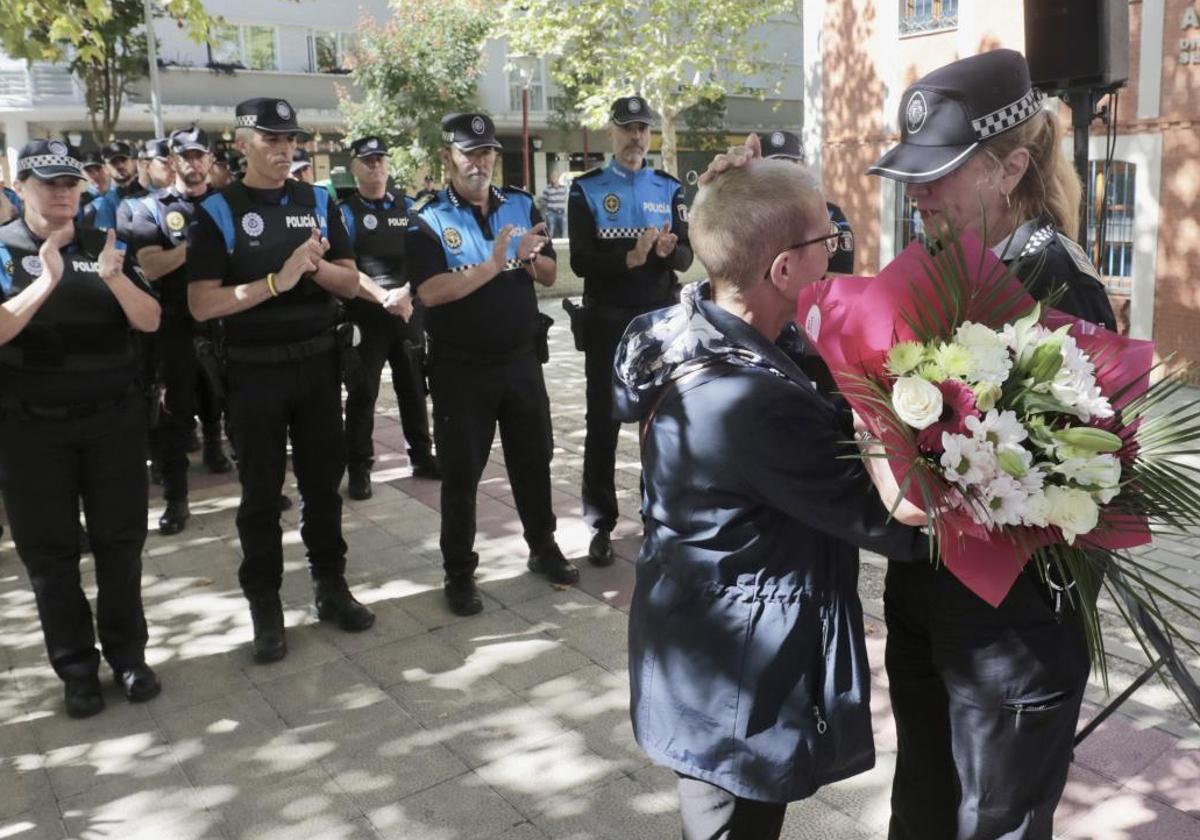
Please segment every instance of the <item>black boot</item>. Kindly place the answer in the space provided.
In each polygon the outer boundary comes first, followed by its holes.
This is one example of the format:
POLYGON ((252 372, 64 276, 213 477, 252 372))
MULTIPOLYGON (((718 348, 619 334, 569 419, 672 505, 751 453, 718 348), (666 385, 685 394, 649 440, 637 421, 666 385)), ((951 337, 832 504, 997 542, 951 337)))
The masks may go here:
POLYGON ((372 498, 373 493, 371 485, 369 468, 353 467, 349 469, 347 493, 351 499, 360 501, 372 498))
POLYGON ((196 453, 202 449, 202 445, 195 424, 188 430, 185 446, 185 451, 190 454, 196 453))
POLYGON ((551 542, 539 550, 531 550, 527 565, 530 571, 546 576, 551 582, 564 585, 569 585, 577 583, 579 579, 579 570, 563 554, 555 542, 551 542))
POLYGON ((268 663, 281 660, 287 652, 282 605, 277 592, 252 595, 248 597, 254 633, 253 645, 254 649, 253 658, 258 663, 268 663))
POLYGON ((186 522, 190 515, 188 499, 181 499, 168 501, 165 509, 158 522, 159 534, 166 536, 177 534, 183 530, 186 522))
POLYGON ((611 566, 614 561, 614 556, 610 533, 602 530, 594 535, 589 545, 588 558, 592 565, 599 567, 611 566))
POLYGON ((114 679, 128 700, 134 703, 145 702, 157 696, 161 691, 161 683, 152 669, 144 662, 127 668, 114 669, 114 679))
POLYGON ((410 463, 412 470, 412 475, 416 478, 432 480, 442 480, 442 474, 438 460, 433 454, 429 453, 418 454, 410 453, 410 463))
POLYGON ((66 677, 64 687, 66 712, 69 717, 77 719, 90 717, 102 711, 105 705, 101 690, 99 678, 95 674, 84 677, 66 677))
POLYGON ((232 470, 232 464, 225 454, 222 446, 220 424, 205 424, 203 428, 203 451, 202 460, 208 470, 214 474, 224 474, 232 470))
POLYGON ((450 610, 457 615, 464 616, 474 615, 482 611, 483 603, 475 582, 473 574, 447 576, 444 581, 444 591, 450 610))
POLYGON ((375 620, 374 614, 365 606, 358 602, 350 592, 343 576, 333 578, 314 580, 314 592, 316 609, 319 620, 335 622, 341 630, 348 632, 361 632, 370 628, 375 620))

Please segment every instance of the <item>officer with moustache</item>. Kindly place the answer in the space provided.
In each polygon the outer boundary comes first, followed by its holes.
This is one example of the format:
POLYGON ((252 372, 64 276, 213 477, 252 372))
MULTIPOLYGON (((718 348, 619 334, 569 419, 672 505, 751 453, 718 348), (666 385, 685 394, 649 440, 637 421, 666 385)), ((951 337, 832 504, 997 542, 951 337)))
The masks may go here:
POLYGON ((103 147, 101 154, 112 180, 109 194, 116 207, 124 198, 131 197, 142 188, 138 178, 139 170, 132 146, 127 141, 115 140, 103 147))
MULTIPOLYGON (((212 162, 206 132, 193 126, 170 134, 171 167, 175 174, 175 184, 139 200, 135 205, 130 228, 131 244, 145 278, 157 286, 163 311, 161 326, 155 337, 156 379, 164 388, 158 424, 151 432, 151 444, 162 470, 163 498, 167 505, 159 521, 159 532, 167 536, 182 531, 189 516, 187 475, 190 423, 196 409, 197 363, 193 341, 193 323, 188 309, 187 254, 187 229, 201 201, 211 193, 206 179, 212 162)), ((203 419, 204 442, 203 461, 210 471, 223 474, 233 468, 222 450, 219 412, 203 419)))
POLYGON ((334 329, 339 313, 338 298, 353 298, 359 283, 352 250, 340 214, 332 210, 328 192, 288 178, 298 137, 306 136, 287 100, 255 97, 236 106, 236 145, 248 165, 244 178, 202 201, 188 233, 188 296, 191 313, 199 321, 221 319, 228 384, 227 407, 243 490, 236 522, 244 556, 238 576, 249 603, 254 629, 254 659, 262 664, 287 655, 280 590, 283 570, 279 501, 286 470, 289 439, 301 500, 301 532, 314 585, 317 616, 351 632, 367 630, 375 616, 351 595, 345 579, 346 545, 342 537, 340 484, 344 469, 339 353, 334 329))
POLYGON ((441 545, 445 574, 444 589, 451 611, 461 615, 477 614, 483 607, 474 579, 479 557, 474 551, 476 491, 498 426, 515 503, 529 550, 528 567, 558 584, 576 583, 579 571, 564 557, 554 538, 556 522, 551 503, 550 464, 553 448, 548 397, 541 367, 546 341, 533 284, 553 285, 557 266, 546 228, 528 192, 490 185, 500 147, 491 118, 481 113, 448 114, 442 121, 442 163, 451 184, 426 203, 416 205, 408 235, 406 260, 417 297, 427 308, 426 326, 431 342, 429 371, 434 409, 435 436, 443 477, 441 497, 441 545))
POLYGON ((433 454, 422 369, 424 346, 423 307, 414 307, 410 288, 404 273, 405 237, 412 200, 388 190, 387 145, 379 136, 365 136, 351 143, 351 168, 357 191, 339 206, 356 255, 361 287, 358 297, 346 303, 347 316, 360 328, 361 340, 358 349, 364 376, 348 385, 345 411, 349 497, 360 501, 371 497, 370 472, 374 458, 372 437, 375 408, 384 364, 388 364, 414 477, 440 479, 440 470, 433 454))
POLYGON ((589 561, 598 566, 609 566, 614 560, 610 536, 618 515, 614 476, 616 446, 620 423, 612 417, 612 366, 617 345, 633 317, 676 303, 678 291, 675 271, 686 271, 693 259, 687 233, 687 212, 681 184, 671 174, 645 166, 654 114, 640 95, 618 98, 611 107, 609 132, 614 157, 607 163, 573 180, 568 199, 568 229, 572 270, 584 279, 584 307, 582 323, 572 325, 585 352, 586 396, 586 429, 582 492, 584 518, 594 534, 589 547, 589 561))

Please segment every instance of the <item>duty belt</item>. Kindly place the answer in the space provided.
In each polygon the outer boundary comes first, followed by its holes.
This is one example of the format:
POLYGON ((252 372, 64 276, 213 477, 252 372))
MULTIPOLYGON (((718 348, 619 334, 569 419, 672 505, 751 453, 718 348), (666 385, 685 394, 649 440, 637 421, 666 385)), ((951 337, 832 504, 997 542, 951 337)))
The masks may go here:
POLYGON ((436 361, 451 361, 494 366, 502 365, 534 352, 534 345, 530 342, 515 349, 497 353, 453 347, 434 341, 430 343, 434 348, 434 357, 436 361))
POLYGON ((79 403, 60 405, 44 405, 26 402, 10 398, 4 398, 0 403, 0 414, 7 418, 23 420, 66 420, 88 418, 122 406, 135 391, 127 388, 121 395, 109 399, 86 403, 79 403))
POLYGON ((312 338, 296 343, 258 347, 226 346, 224 351, 227 359, 232 362, 248 363, 274 364, 298 361, 333 350, 335 346, 335 336, 331 331, 312 338))

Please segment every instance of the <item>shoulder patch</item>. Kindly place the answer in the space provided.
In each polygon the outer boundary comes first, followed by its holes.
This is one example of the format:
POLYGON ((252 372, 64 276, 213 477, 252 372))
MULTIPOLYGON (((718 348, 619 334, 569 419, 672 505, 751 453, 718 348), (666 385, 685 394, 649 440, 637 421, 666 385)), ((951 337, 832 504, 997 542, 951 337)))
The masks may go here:
POLYGON ((1058 236, 1059 240, 1063 245, 1075 266, 1081 273, 1092 277, 1098 281, 1103 281, 1097 270, 1085 251, 1074 241, 1060 233, 1058 236))

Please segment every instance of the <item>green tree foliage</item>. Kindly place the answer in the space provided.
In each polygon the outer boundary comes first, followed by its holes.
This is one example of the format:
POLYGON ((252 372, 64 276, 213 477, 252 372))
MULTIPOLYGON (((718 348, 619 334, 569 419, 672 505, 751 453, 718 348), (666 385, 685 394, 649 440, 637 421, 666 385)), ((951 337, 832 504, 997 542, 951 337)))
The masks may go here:
MULTIPOLYGON (((143 0, 0 0, 0 44, 10 57, 65 63, 84 85, 86 102, 97 143, 105 142, 118 124, 122 103, 130 85, 148 74, 147 46, 145 33, 143 0)), ((205 39, 211 20, 200 0, 154 0, 154 14, 187 30, 190 37, 198 41, 205 39)))
MULTIPOLYGON (((552 56, 551 74, 564 93, 576 96, 575 105, 584 123, 597 128, 605 123, 610 102, 619 96, 640 93, 661 116, 663 168, 676 172, 677 135, 681 113, 702 102, 719 100, 723 95, 748 93, 737 80, 769 73, 759 56, 764 42, 749 33, 778 15, 798 16, 795 0, 535 0, 505 0, 499 32, 508 39, 511 54, 536 54, 552 56)), ((765 96, 766 90, 757 90, 754 95, 765 96)))
POLYGON ((377 134, 389 143, 392 175, 401 183, 410 183, 418 171, 440 167, 434 151, 441 145, 440 119, 446 113, 474 107, 477 80, 483 68, 483 45, 490 32, 489 9, 481 0, 445 0, 435 3, 416 3, 409 0, 391 0, 392 17, 383 26, 364 16, 358 23, 351 79, 358 89, 357 95, 339 88, 340 108, 348 122, 348 137, 377 134))

